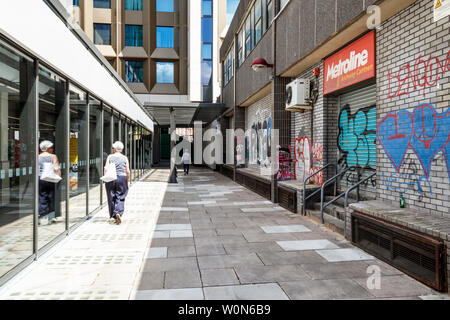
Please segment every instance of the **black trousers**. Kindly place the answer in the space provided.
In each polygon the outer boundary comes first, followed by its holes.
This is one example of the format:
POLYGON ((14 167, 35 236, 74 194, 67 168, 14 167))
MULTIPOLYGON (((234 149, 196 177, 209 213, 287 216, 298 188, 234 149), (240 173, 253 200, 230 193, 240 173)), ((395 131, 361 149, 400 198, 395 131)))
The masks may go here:
POLYGON ((40 217, 45 216, 54 211, 55 209, 55 191, 56 185, 53 183, 49 182, 39 179, 39 208, 38 212, 40 217))
POLYGON ((128 193, 127 176, 117 176, 117 180, 109 182, 105 184, 107 193, 109 212, 110 218, 115 217, 117 213, 122 217, 124 210, 125 199, 128 193))
POLYGON ((189 172, 189 164, 183 164, 184 170, 184 171, 187 175, 189 172))

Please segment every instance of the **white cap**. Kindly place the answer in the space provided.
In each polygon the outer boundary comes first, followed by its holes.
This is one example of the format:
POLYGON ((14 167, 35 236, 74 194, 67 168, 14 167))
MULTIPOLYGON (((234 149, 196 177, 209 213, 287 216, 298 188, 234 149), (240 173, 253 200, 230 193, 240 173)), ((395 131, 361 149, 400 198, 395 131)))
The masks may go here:
POLYGON ((41 151, 44 152, 48 150, 49 148, 53 147, 53 143, 47 140, 45 140, 41 142, 39 146, 41 151))
POLYGON ((112 146, 113 148, 119 152, 122 152, 124 148, 124 144, 120 141, 116 141, 112 146))

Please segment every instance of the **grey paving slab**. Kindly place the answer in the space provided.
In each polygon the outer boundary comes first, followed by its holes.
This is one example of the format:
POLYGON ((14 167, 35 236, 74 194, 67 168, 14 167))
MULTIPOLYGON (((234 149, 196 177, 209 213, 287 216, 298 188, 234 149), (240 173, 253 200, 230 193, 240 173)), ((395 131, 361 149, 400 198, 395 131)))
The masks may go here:
POLYGON ((181 289, 173 289, 151 290, 147 290, 137 291, 135 295, 135 300, 204 300, 204 297, 202 288, 185 288, 181 289))
POLYGON ((192 228, 190 224, 157 224, 155 228, 155 230, 160 231, 166 231, 183 230, 191 230, 192 228))
POLYGON ((373 260, 374 257, 357 248, 346 248, 342 249, 319 250, 315 251, 328 261, 331 262, 354 261, 367 260, 373 260))
POLYGON ((220 243, 215 243, 211 244, 208 244, 196 245, 196 248, 197 256, 219 255, 226 254, 224 247, 224 245, 220 243))
POLYGON ((318 240, 308 240, 286 241, 276 241, 278 245, 286 251, 293 251, 312 250, 331 249, 335 249, 339 248, 337 245, 328 240, 320 239, 318 240))
POLYGON ((287 241, 292 240, 292 241, 296 240, 296 239, 292 233, 269 234, 263 233, 253 233, 245 232, 243 235, 248 242, 260 242, 287 241))
POLYGON ((330 263, 325 261, 325 263, 319 264, 301 264, 302 269, 314 280, 319 279, 319 280, 332 279, 347 279, 367 277, 369 276, 368 271, 369 265, 362 261, 342 262, 338 262, 330 263))
POLYGON ((307 232, 311 232, 311 230, 302 225, 281 225, 279 226, 261 226, 261 229, 266 233, 288 233, 307 232))
POLYGON ((230 244, 224 244, 223 246, 227 254, 232 254, 230 255, 238 254, 242 254, 260 252, 280 252, 284 250, 275 242, 273 240, 272 242, 254 243, 250 243, 246 245, 241 245, 243 244, 238 245, 230 244))
POLYGON ((164 272, 145 272, 141 273, 140 278, 138 281, 137 290, 144 290, 159 289, 163 289, 164 287, 164 272))
POLYGON ((335 279, 331 280, 306 280, 285 282, 281 282, 280 285, 287 294, 292 300, 323 300, 346 299, 358 299, 371 298, 375 297, 354 281, 349 279, 335 279))
POLYGON ((194 245, 194 241, 193 238, 161 238, 159 239, 152 239, 150 245, 152 247, 168 247, 177 246, 194 245))
POLYGON ((198 264, 201 269, 209 269, 228 268, 241 265, 258 265, 262 267, 263 263, 255 253, 250 254, 232 255, 222 255, 200 256, 198 258, 198 264))
POLYGON ((278 284, 274 283, 270 283, 266 284, 245 285, 233 286, 207 287, 203 288, 206 301, 207 300, 288 300, 288 298, 278 284))
POLYGON ((364 288, 374 296, 378 298, 395 297, 420 296, 427 295, 436 293, 433 290, 418 282, 408 276, 404 275, 397 275, 393 276, 381 276, 380 281, 380 288, 373 288, 373 283, 368 281, 367 277, 354 279, 360 286, 364 288))
POLYGON ((170 231, 154 231, 152 237, 153 239, 164 238, 170 238, 170 231))
POLYGON ((297 265, 276 265, 266 266, 244 265, 239 265, 234 268, 242 284, 253 283, 275 282, 288 281, 301 280, 306 279, 310 279, 309 277, 301 267, 297 265))
POLYGON ((174 246, 168 248, 168 255, 166 255, 170 258, 175 257, 195 257, 196 255, 195 246, 174 246))
POLYGON ((262 252, 256 253, 265 265, 280 265, 303 264, 316 264, 323 263, 321 264, 328 262, 324 258, 319 255, 314 251, 310 251, 288 252, 281 251, 279 252, 262 252))
POLYGON ((230 268, 225 269, 201 269, 201 274, 203 286, 207 287, 208 286, 219 286, 228 285, 239 284, 239 281, 235 273, 234 269, 230 268))
POLYGON ((169 271, 187 269, 198 269, 197 262, 196 258, 190 257, 185 257, 183 258, 176 258, 154 259, 147 259, 143 268, 143 272, 152 272, 169 271))
POLYGON ((168 248, 166 247, 153 247, 148 249, 146 258, 148 259, 161 258, 167 258, 168 248))
POLYGON ((172 230, 174 231, 170 231, 170 238, 189 238, 193 237, 193 233, 192 230, 172 230))
POLYGON ((202 282, 201 282, 199 270, 191 269, 183 269, 179 270, 167 271, 165 274, 164 288, 168 289, 185 288, 195 288, 202 287, 202 282))

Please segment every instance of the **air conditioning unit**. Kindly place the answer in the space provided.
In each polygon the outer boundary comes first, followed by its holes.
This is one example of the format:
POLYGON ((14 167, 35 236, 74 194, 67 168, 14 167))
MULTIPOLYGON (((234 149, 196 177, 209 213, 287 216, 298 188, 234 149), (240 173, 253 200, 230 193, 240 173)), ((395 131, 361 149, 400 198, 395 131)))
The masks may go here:
POLYGON ((290 83, 286 87, 286 111, 291 111, 295 112, 297 111, 302 112, 305 110, 312 110, 312 105, 310 97, 310 79, 297 79, 290 83))

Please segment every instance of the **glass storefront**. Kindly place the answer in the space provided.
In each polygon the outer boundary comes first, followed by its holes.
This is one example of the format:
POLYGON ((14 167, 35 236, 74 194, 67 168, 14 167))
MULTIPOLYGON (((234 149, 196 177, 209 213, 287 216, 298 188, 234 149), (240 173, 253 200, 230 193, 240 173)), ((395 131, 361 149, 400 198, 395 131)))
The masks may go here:
POLYGON ((88 154, 89 150, 88 129, 88 105, 87 94, 78 88, 70 85, 70 118, 69 161, 70 165, 69 176, 69 207, 70 213, 69 225, 71 226, 84 220, 87 214, 87 196, 88 174, 88 154))
POLYGON ((101 182, 100 177, 103 176, 102 151, 102 132, 103 128, 102 123, 102 109, 100 101, 94 98, 90 97, 89 100, 89 163, 89 213, 95 211, 101 204, 101 182))
POLYGON ((36 145, 34 133, 36 129, 35 101, 33 93, 35 84, 33 61, 29 58, 7 47, 0 43, 0 201, 0 276, 4 274, 33 254, 33 215, 35 211, 35 201, 34 197, 35 191, 36 145))
POLYGON ((54 73, 39 66, 39 71, 38 75, 39 79, 38 124, 38 166, 39 172, 38 191, 38 249, 42 248, 57 236, 65 231, 66 208, 67 164, 66 165, 67 153, 66 149, 67 141, 67 110, 66 81, 54 73), (46 181, 46 165, 62 178, 58 183, 46 181))
POLYGON ((125 144, 124 154, 129 157, 133 182, 151 167, 145 156, 148 145, 144 143, 143 129, 130 119, 107 106, 89 92, 79 87, 66 78, 6 43, 0 41, 0 285, 7 278, 5 274, 14 274, 35 258, 38 253, 43 252, 70 230, 86 220, 89 213, 93 213, 106 203, 105 187, 100 180, 107 156, 112 152, 112 142, 119 140, 125 144))

